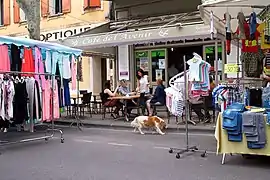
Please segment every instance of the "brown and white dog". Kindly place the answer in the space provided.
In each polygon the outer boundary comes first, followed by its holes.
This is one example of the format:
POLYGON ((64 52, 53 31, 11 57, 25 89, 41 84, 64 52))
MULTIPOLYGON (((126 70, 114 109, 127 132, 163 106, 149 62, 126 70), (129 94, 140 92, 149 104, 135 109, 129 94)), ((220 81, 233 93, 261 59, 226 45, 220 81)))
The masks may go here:
POLYGON ((159 134, 164 135, 165 133, 161 131, 167 128, 167 125, 165 121, 161 118, 157 116, 138 116, 131 122, 131 126, 135 128, 134 131, 135 133, 137 130, 138 129, 141 134, 145 134, 142 132, 142 128, 155 128, 155 129, 159 134))

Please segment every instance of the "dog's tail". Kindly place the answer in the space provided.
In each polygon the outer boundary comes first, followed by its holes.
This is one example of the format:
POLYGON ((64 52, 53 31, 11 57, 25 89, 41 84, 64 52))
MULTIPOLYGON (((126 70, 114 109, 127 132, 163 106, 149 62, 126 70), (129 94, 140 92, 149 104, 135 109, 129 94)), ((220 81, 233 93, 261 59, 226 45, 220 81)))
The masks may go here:
POLYGON ((137 117, 131 122, 131 126, 133 127, 137 127, 138 126, 138 122, 137 117))

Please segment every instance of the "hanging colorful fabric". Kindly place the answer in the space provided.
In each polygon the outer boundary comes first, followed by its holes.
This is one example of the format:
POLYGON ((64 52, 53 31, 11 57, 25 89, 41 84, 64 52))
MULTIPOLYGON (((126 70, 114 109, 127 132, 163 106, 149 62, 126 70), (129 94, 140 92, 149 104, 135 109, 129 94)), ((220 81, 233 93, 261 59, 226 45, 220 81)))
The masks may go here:
POLYGON ((226 50, 228 56, 231 52, 231 41, 232 37, 230 36, 232 36, 231 29, 231 16, 227 11, 224 15, 224 17, 226 24, 225 22, 226 37, 226 50))
POLYGON ((252 12, 249 18, 249 24, 250 34, 250 38, 251 40, 255 40, 256 36, 255 38, 255 34, 257 30, 257 20, 256 13, 254 12, 252 12))

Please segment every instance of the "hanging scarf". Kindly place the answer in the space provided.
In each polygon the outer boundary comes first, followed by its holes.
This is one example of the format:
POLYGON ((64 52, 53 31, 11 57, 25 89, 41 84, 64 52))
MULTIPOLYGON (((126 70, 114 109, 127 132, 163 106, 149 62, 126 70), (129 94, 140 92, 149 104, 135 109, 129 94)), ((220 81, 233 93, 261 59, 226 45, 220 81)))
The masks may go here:
POLYGON ((211 11, 210 16, 210 27, 211 39, 215 38, 213 37, 214 35, 214 24, 213 11, 211 11))
POLYGON ((231 29, 231 16, 227 11, 224 15, 225 20, 225 24, 226 38, 226 49, 227 55, 230 55, 231 51, 231 41, 232 37, 230 36, 232 36, 231 29))
POLYGON ((249 25, 250 33, 250 38, 251 40, 255 40, 255 34, 257 30, 256 27, 257 29, 257 24, 256 13, 254 12, 252 12, 249 18, 249 23, 250 21, 249 25))
POLYGON ((244 14, 243 12, 239 12, 237 16, 238 21, 239 35, 239 39, 243 40, 247 39, 245 33, 244 25, 246 21, 245 18, 244 14))

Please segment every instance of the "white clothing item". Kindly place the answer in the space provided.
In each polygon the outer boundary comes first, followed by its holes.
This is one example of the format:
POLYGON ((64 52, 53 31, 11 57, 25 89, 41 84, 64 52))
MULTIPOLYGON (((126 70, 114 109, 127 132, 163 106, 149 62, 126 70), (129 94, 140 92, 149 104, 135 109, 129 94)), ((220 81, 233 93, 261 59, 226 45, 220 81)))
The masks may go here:
POLYGON ((46 56, 45 65, 46 71, 47 73, 51 73, 52 71, 52 61, 51 52, 50 51, 46 51, 46 56))
POLYGON ((62 67, 63 71, 63 78, 66 79, 70 79, 71 77, 71 69, 70 60, 70 56, 68 55, 63 55, 63 69, 62 67))
POLYGON ((8 120, 9 120, 13 118, 13 101, 15 93, 15 89, 13 81, 7 81, 6 83, 5 81, 6 90, 7 102, 5 103, 7 107, 6 106, 5 119, 8 120))
POLYGON ((225 23, 226 32, 231 33, 231 16, 228 11, 227 13, 226 11, 225 16, 226 21, 225 19, 226 22, 225 23))
POLYGON ((0 103, 1 112, 0 110, 0 115, 3 120, 5 120, 5 100, 4 102, 5 98, 5 95, 4 90, 5 92, 5 87, 4 82, 1 82, 1 103, 0 101, 1 105, 0 103))
POLYGON ((145 75, 139 80, 140 86, 139 90, 140 92, 141 93, 148 93, 149 91, 148 84, 149 84, 147 75, 145 75))
POLYGON ((197 81, 197 82, 201 81, 199 74, 199 72, 200 66, 199 66, 202 61, 203 60, 195 57, 193 57, 193 58, 187 61, 187 63, 189 66, 189 81, 197 81))

